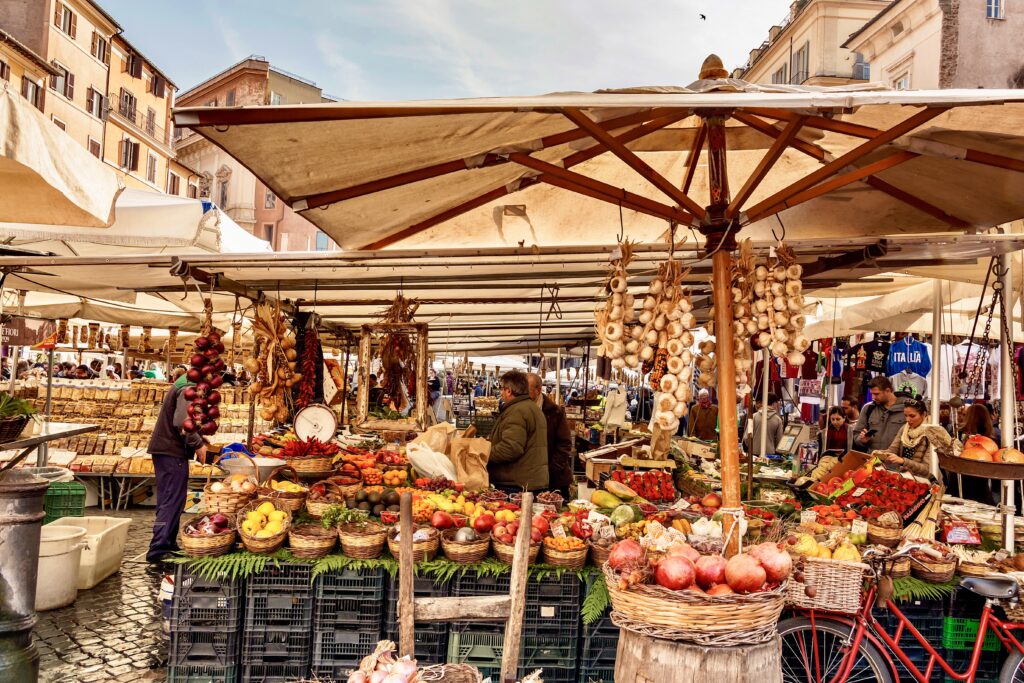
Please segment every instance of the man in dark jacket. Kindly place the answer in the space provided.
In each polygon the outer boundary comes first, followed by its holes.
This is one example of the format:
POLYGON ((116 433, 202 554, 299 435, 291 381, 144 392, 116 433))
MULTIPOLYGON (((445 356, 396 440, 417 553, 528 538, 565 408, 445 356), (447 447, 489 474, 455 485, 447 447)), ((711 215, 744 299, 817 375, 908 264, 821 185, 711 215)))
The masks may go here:
POLYGON ((201 435, 194 432, 184 432, 182 428, 190 402, 185 398, 184 391, 190 385, 172 386, 165 396, 148 448, 153 460, 156 482, 157 507, 152 540, 147 556, 148 562, 158 562, 167 554, 178 550, 177 540, 180 518, 186 502, 190 460, 194 457, 201 463, 205 463, 206 445, 201 435))
POLYGON ((511 371, 502 375, 500 395, 504 404, 493 427, 490 437, 492 446, 488 466, 491 483, 497 487, 512 490, 542 490, 548 488, 549 480, 548 470, 546 421, 540 408, 530 399, 527 376, 521 371, 511 371))
POLYGON ((541 409, 546 421, 549 486, 550 490, 559 492, 568 499, 568 490, 573 478, 572 474, 573 466, 573 437, 563 409, 542 392, 542 380, 539 374, 529 374, 528 379, 530 397, 541 409))

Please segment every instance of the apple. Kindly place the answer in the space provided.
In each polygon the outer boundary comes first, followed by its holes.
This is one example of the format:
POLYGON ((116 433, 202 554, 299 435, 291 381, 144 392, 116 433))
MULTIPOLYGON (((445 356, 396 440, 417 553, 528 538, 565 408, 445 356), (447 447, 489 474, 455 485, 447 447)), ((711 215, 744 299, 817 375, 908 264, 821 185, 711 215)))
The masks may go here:
POLYGON ((491 531, 495 526, 495 519, 493 515, 487 514, 482 514, 476 518, 473 524, 474 529, 479 533, 485 533, 491 531))
POLYGON ((502 524, 497 524, 493 526, 492 531, 493 535, 498 538, 502 538, 506 535, 507 531, 507 527, 502 524))
POLYGON ((706 495, 701 501, 701 506, 708 508, 719 508, 722 504, 722 500, 719 494, 713 492, 706 495))
POLYGON ((454 520, 449 513, 438 511, 433 514, 431 520, 431 524, 435 529, 444 530, 450 528, 454 525, 454 520))
POLYGON ((540 530, 534 527, 531 532, 531 542, 535 544, 542 542, 544 535, 540 530))

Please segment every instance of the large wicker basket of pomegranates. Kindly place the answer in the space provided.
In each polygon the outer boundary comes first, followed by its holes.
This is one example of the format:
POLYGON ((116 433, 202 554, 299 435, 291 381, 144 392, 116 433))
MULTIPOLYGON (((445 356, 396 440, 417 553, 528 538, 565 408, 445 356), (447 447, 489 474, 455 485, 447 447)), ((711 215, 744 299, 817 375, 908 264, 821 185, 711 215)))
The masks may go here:
POLYGON ((619 626, 651 636, 712 646, 748 645, 768 641, 776 635, 776 627, 785 603, 787 584, 793 563, 788 553, 775 543, 762 543, 727 560, 719 554, 702 555, 686 543, 677 544, 658 557, 648 556, 637 541, 625 540, 615 544, 603 568, 613 608, 612 619, 619 626))

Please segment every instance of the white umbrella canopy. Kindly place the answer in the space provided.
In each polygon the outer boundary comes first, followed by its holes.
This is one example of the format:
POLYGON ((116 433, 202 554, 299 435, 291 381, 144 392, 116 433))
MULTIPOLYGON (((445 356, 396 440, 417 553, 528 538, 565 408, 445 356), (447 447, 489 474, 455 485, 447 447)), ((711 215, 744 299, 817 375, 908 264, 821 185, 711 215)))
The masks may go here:
POLYGON ((278 107, 190 108, 175 111, 175 124, 192 127, 240 160, 278 194, 347 249, 401 245, 462 246, 609 244, 620 232, 645 242, 661 237, 672 219, 685 227, 702 224, 709 197, 704 117, 712 109, 726 117, 727 174, 734 198, 727 215, 755 239, 770 239, 772 230, 791 239, 956 231, 972 226, 992 226, 1022 217, 1024 139, 1016 135, 1024 118, 1024 92, 988 90, 922 92, 780 87, 713 78, 682 88, 652 88, 525 97, 412 102, 319 104, 278 107))
POLYGON ((103 229, 114 220, 114 202, 124 187, 117 175, 59 129, 5 81, 0 84, 0 188, 0 220, 23 223, 84 226, 103 229))

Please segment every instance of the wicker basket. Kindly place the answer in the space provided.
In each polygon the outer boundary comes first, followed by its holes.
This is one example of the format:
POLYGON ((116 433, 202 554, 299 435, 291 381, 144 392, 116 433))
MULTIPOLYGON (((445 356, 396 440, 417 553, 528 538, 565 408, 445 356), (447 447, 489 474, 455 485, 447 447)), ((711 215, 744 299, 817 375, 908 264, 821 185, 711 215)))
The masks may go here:
POLYGON ((302 509, 306 498, 308 494, 308 489, 301 492, 289 492, 277 490, 270 487, 270 482, 283 470, 287 469, 292 471, 296 483, 298 479, 298 474, 291 465, 285 464, 273 470, 258 490, 258 494, 260 498, 273 500, 277 506, 290 512, 295 513, 302 509))
POLYGON ((610 555, 613 544, 606 545, 602 545, 591 542, 590 545, 590 558, 592 563, 598 568, 602 568, 610 555))
POLYGON ((15 417, 10 417, 0 420, 0 443, 5 443, 16 440, 22 433, 31 418, 28 416, 17 416, 15 417))
MULTIPOLYGON (((211 479, 212 467, 207 470, 207 481, 203 491, 203 504, 207 513, 213 513, 218 512, 229 515, 234 515, 242 508, 251 502, 256 496, 256 489, 249 493, 232 491, 216 493, 211 490, 212 484, 211 479)), ((249 479, 258 487, 258 471, 252 459, 242 455, 236 456, 250 463, 253 473, 249 479)), ((215 465, 226 457, 223 455, 214 462, 215 465)))
POLYGON ((446 557, 454 562, 462 564, 469 564, 481 561, 487 556, 490 545, 490 533, 480 534, 478 540, 466 542, 455 541, 454 537, 459 529, 448 529, 441 533, 441 546, 446 557))
POLYGON ((362 482, 351 485, 336 485, 335 487, 338 492, 346 498, 353 496, 364 487, 362 482))
POLYGON ((304 457, 302 458, 285 458, 285 462, 292 467, 298 476, 305 478, 311 478, 319 476, 329 476, 332 471, 332 457, 304 457))
MULTIPOLYGON (((424 541, 414 541, 413 546, 413 562, 429 561, 434 558, 440 545, 440 535, 438 531, 432 527, 422 526, 414 526, 414 531, 419 530, 427 530, 429 534, 429 538, 424 541)), ((400 543, 395 540, 399 530, 396 528, 391 528, 387 533, 387 542, 389 550, 394 557, 398 560, 400 553, 400 543)))
POLYGON ((338 537, 334 530, 326 529, 316 524, 304 524, 290 529, 288 533, 290 551, 294 556, 306 559, 319 559, 329 554, 334 548, 338 541, 338 537))
POLYGON ((767 642, 776 636, 778 621, 785 605, 785 598, 788 587, 785 582, 771 591, 742 595, 734 594, 718 596, 701 595, 693 591, 674 591, 657 585, 639 584, 622 591, 618 587, 618 576, 605 565, 604 571, 613 609, 612 620, 617 625, 643 634, 666 639, 719 647, 745 645, 767 642))
POLYGON ((985 577, 998 572, 987 564, 979 563, 965 562, 961 561, 958 565, 957 570, 957 574, 968 577, 985 577))
POLYGON ((318 519, 322 517, 325 512, 333 505, 339 505, 344 506, 344 503, 337 503, 326 501, 321 499, 313 500, 307 497, 304 502, 307 513, 311 516, 318 519))
MULTIPOLYGON (((502 542, 492 537, 492 546, 497 559, 507 564, 512 564, 514 555, 514 544, 510 544, 502 542)), ((531 543, 529 547, 528 556, 528 563, 532 564, 537 562, 541 547, 540 543, 531 543)))
POLYGON ((256 538, 245 533, 242 528, 242 524, 248 512, 257 508, 265 502, 276 503, 272 500, 258 499, 243 506, 236 514, 236 520, 239 535, 246 549, 253 553, 262 554, 268 554, 274 552, 282 547, 288 535, 291 525, 291 513, 285 509, 286 519, 281 532, 265 538, 256 538))
POLYGON ((902 578, 910 575, 911 571, 911 561, 909 557, 903 556, 893 562, 888 575, 892 578, 902 578))
POLYGON ((786 596, 786 607, 792 607, 850 613, 857 613, 860 607, 864 573, 869 567, 865 564, 856 562, 805 558, 803 571, 805 582, 800 582, 790 579, 786 596), (816 589, 815 597, 807 596, 805 589, 808 584, 816 589))
POLYGON ((343 524, 338 527, 338 531, 343 553, 351 557, 361 559, 373 559, 381 556, 387 537, 387 528, 374 522, 367 522, 362 524, 354 523, 343 524))
POLYGON ((583 547, 573 550, 561 550, 553 548, 546 543, 542 545, 543 560, 547 564, 559 567, 573 569, 577 569, 581 568, 585 565, 588 553, 588 547, 585 542, 583 547))
POLYGON ((911 560, 911 566, 910 571, 913 576, 923 581, 934 583, 945 583, 950 581, 956 573, 957 563, 957 557, 949 560, 921 559, 915 556, 911 560))
POLYGON ((229 518, 230 528, 222 533, 210 536, 190 536, 184 533, 184 529, 191 520, 181 524, 178 542, 183 552, 187 555, 193 557, 215 557, 228 553, 234 547, 237 535, 235 527, 235 521, 229 518))
POLYGON ((869 523, 867 536, 870 543, 882 545, 893 548, 899 545, 902 537, 902 529, 893 529, 879 526, 869 523))

